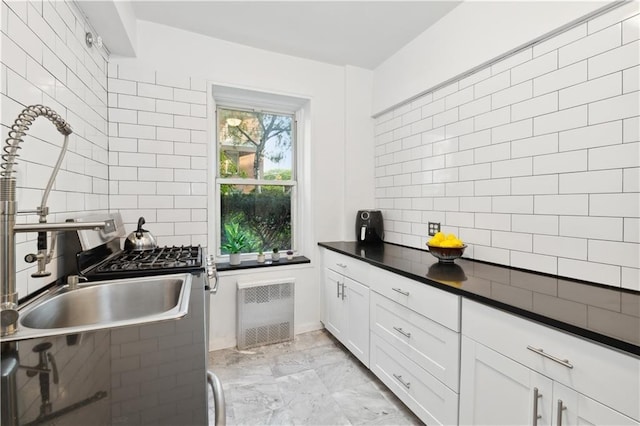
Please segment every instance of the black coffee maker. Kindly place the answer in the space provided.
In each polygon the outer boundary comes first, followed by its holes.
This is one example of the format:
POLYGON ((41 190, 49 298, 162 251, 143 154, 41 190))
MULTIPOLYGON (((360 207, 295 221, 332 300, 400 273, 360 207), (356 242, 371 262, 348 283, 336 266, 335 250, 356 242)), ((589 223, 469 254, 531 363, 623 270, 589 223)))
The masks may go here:
POLYGON ((383 218, 380 210, 361 210, 357 212, 356 223, 356 241, 360 243, 382 243, 384 236, 383 218))

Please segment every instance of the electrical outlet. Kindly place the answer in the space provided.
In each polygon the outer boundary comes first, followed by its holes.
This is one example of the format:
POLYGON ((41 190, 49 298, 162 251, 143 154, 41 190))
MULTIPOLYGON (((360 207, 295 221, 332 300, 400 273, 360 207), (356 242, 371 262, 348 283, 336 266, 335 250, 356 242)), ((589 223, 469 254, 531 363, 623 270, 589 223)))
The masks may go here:
POLYGON ((429 236, 433 236, 438 232, 440 232, 440 223, 430 222, 428 222, 428 232, 429 236))

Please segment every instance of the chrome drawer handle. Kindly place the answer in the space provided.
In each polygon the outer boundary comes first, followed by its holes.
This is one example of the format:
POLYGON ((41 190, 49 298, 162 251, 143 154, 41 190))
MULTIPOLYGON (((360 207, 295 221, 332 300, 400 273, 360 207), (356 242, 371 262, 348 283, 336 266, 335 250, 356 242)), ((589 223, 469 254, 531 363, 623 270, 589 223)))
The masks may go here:
POLYGON ((411 333, 409 332, 405 332, 402 328, 394 326, 393 327, 394 331, 395 330, 406 337, 409 338, 411 337, 411 333))
POLYGON ((559 398, 557 405, 557 415, 556 426, 562 426, 562 411, 567 409, 567 407, 563 405, 562 399, 561 401, 559 398))
POLYGON ((573 365, 570 363, 568 359, 561 359, 547 353, 541 348, 537 348, 527 345, 527 349, 536 353, 542 356, 560 364, 568 368, 572 369, 573 365))
POLYGON ((391 289, 397 292, 406 296, 409 296, 409 292, 406 292, 399 288, 393 288, 391 289))
POLYGON ((533 413, 532 424, 533 426, 537 426, 538 419, 542 418, 542 416, 538 414, 538 399, 542 397, 542 396, 541 392, 540 394, 538 388, 534 388, 533 391, 533 413))
POLYGON ((336 263, 336 265, 342 268, 346 268, 347 266, 346 264, 338 263, 336 263))
POLYGON ((408 389, 410 389, 410 382, 406 382, 403 380, 401 375, 396 375, 394 372, 393 376, 404 386, 408 389))
POLYGON ((342 288, 342 299, 343 301, 346 297, 345 290, 346 287, 344 282, 341 284, 342 288))

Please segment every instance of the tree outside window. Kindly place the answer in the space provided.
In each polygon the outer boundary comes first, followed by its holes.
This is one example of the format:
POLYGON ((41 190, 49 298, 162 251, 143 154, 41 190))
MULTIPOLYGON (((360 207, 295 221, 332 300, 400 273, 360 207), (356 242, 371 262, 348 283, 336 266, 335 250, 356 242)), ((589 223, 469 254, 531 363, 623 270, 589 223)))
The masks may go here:
MULTIPOLYGON (((281 250, 292 249, 292 207, 294 203, 296 184, 293 163, 295 143, 294 136, 295 121, 293 114, 281 114, 269 112, 222 108, 218 109, 218 164, 217 183, 219 187, 220 225, 221 246, 226 245, 228 237, 224 231, 227 224, 238 224, 239 229, 247 238, 248 244, 242 249, 243 253, 262 251, 271 251, 275 246, 281 250)), ((227 254, 223 248, 220 254, 227 254)))

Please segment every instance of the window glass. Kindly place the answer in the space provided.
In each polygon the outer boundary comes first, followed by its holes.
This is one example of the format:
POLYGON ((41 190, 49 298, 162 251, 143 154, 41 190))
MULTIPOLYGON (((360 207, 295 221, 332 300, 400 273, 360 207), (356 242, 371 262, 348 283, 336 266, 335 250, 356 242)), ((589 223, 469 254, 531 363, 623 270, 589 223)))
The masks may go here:
POLYGON ((220 254, 239 253, 269 252, 277 247, 280 251, 294 249, 292 237, 292 211, 295 205, 296 186, 294 160, 295 139, 294 134, 295 121, 293 115, 225 108, 218 108, 218 169, 217 178, 220 254))

